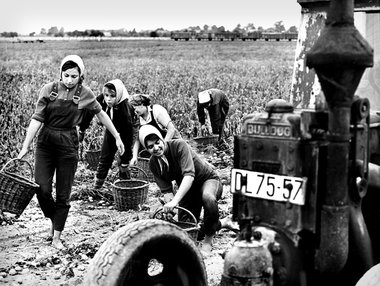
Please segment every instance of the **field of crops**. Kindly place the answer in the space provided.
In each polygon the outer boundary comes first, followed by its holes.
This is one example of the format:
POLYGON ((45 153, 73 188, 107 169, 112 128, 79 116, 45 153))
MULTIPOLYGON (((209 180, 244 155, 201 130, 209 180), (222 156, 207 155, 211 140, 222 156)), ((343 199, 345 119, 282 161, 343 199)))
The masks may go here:
MULTIPOLYGON (((229 96, 231 108, 226 123, 227 135, 239 133, 241 120, 244 115, 262 109, 267 101, 273 98, 289 98, 295 47, 296 42, 185 42, 142 40, 140 41, 109 41, 105 42, 89 41, 57 41, 41 43, 0 43, 0 166, 10 159, 16 157, 21 147, 29 121, 34 109, 39 90, 45 83, 58 79, 60 60, 68 54, 78 54, 83 58, 87 71, 85 81, 97 95, 101 92, 102 85, 109 80, 119 78, 124 82, 130 94, 137 93, 146 93, 151 95, 155 102, 167 108, 175 124, 185 138, 197 136, 198 125, 196 111, 195 94, 204 89, 217 88, 224 90, 229 96)), ((95 136, 98 130, 93 126, 88 136, 95 136)))

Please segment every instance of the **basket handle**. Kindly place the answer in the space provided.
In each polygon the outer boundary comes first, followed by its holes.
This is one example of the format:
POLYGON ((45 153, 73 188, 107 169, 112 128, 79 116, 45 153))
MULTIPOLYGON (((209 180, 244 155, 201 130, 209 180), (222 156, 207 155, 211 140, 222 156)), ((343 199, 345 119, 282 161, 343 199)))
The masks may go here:
POLYGON ((138 154, 138 157, 147 158, 149 158, 151 155, 146 149, 141 150, 138 154), (149 157, 145 157, 144 154, 150 155, 149 156, 149 157))
POLYGON ((9 160, 8 162, 4 164, 4 165, 0 171, 0 173, 3 173, 8 165, 13 162, 17 161, 22 162, 27 164, 30 169, 31 173, 30 174, 30 180, 32 180, 33 169, 30 163, 27 161, 23 159, 14 158, 14 159, 9 160))
MULTIPOLYGON (((173 208, 184 211, 190 215, 193 220, 195 225, 197 224, 197 220, 193 214, 193 213, 188 210, 185 208, 178 206, 176 206, 173 208)), ((163 207, 160 207, 160 208, 156 210, 152 217, 154 220, 158 214, 163 212, 163 207)))
MULTIPOLYGON (((132 171, 129 173, 133 173, 133 169, 134 170, 138 172, 141 172, 143 175, 145 181, 149 181, 147 173, 141 168, 136 166, 129 166, 129 169, 132 171)), ((114 175, 112 181, 113 182, 114 182, 119 179, 117 178, 116 178, 120 171, 117 171, 114 175)), ((132 180, 132 177, 131 178, 132 180)))

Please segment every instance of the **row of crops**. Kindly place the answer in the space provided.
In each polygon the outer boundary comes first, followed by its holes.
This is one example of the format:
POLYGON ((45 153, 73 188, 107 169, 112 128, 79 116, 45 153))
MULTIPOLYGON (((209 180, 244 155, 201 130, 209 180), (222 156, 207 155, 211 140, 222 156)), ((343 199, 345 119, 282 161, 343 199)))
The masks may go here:
MULTIPOLYGON (((186 43, 166 41, 143 41, 103 42, 78 42, 14 43, 0 43, 0 165, 17 156, 25 136, 27 127, 37 99, 39 89, 47 82, 58 79, 60 60, 68 54, 78 54, 83 58, 87 69, 85 84, 89 85, 96 94, 100 93, 104 83, 111 79, 120 78, 126 86, 129 93, 146 93, 151 95, 155 102, 167 108, 175 124, 185 138, 190 138, 198 135, 199 125, 196 113, 195 95, 200 91, 209 88, 218 88, 224 90, 229 96, 231 108, 226 123, 226 133, 231 136, 239 132, 241 121, 244 115, 263 109, 267 101, 273 98, 288 98, 290 90, 295 44, 294 42, 250 42, 237 44, 232 42, 202 42, 186 43)), ((101 131, 97 125, 93 124, 86 140, 99 135, 101 131)))

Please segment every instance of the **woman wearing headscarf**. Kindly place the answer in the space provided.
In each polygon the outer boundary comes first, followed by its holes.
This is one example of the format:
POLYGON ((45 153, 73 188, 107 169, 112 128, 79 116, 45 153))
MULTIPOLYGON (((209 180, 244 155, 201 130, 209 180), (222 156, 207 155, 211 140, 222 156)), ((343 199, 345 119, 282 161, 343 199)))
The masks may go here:
POLYGON ((229 102, 226 94, 222 91, 218 89, 213 88, 211 89, 205 90, 199 93, 197 99, 197 111, 198 117, 201 125, 201 129, 204 133, 207 129, 205 122, 206 119, 205 108, 208 112, 213 134, 217 134, 220 136, 218 138, 219 142, 222 142, 224 125, 229 109, 229 102))
MULTIPOLYGON (((140 126, 148 124, 153 126, 157 128, 160 132, 162 136, 166 141, 172 139, 178 139, 182 137, 179 132, 175 127, 169 115, 167 110, 162 106, 158 104, 152 104, 149 95, 141 94, 136 94, 131 96, 130 101, 134 108, 136 113, 139 117, 140 122, 140 126)), ((139 140, 136 140, 133 149, 133 156, 130 164, 132 165, 137 162, 138 154, 141 148, 139 140)))
POLYGON ((78 149, 79 143, 77 126, 81 124, 86 110, 96 115, 102 124, 108 129, 115 139, 115 145, 122 155, 124 151, 124 146, 120 136, 109 117, 102 109, 91 89, 83 84, 85 69, 82 59, 76 55, 69 55, 62 60, 60 67, 60 80, 45 84, 40 91, 35 111, 32 116, 22 148, 18 156, 19 159, 23 158, 29 150, 33 138, 38 134, 35 155, 35 179, 40 188, 37 194, 39 204, 45 216, 51 220, 52 226, 50 236, 53 246, 59 249, 65 248, 60 237, 68 216, 70 205, 70 196, 78 161, 78 149), (52 195, 54 174, 56 179, 56 199, 52 195))
MULTIPOLYGON (((166 212, 172 211, 174 207, 180 206, 190 211, 199 222, 202 208, 204 212, 204 219, 200 230, 205 236, 201 245, 201 251, 205 254, 209 254, 212 249, 212 243, 215 233, 223 227, 223 221, 219 220, 219 213, 218 200, 222 197, 223 188, 219 176, 207 162, 196 154, 188 144, 182 139, 169 140, 165 141, 158 129, 150 125, 143 125, 139 131, 139 140, 146 150, 152 155, 149 161, 149 167, 162 194, 173 193, 173 196, 166 202, 162 209, 166 212), (176 182, 178 186, 178 190, 174 193, 172 181, 176 182)), ((186 221, 187 214, 179 211, 179 220, 186 221)))
MULTIPOLYGON (((119 133, 125 148, 124 154, 120 156, 119 169, 119 177, 122 179, 130 179, 129 168, 129 163, 132 157, 132 150, 133 144, 137 139, 139 123, 138 118, 132 106, 128 101, 129 95, 124 85, 120 79, 115 79, 106 83, 103 87, 102 93, 97 97, 97 101, 101 104, 102 108, 107 114, 112 121, 116 129, 119 133)), ((104 135, 100 158, 96 173, 95 182, 95 189, 98 189, 102 187, 107 176, 109 170, 112 165, 117 149, 115 146, 115 140, 111 133, 107 130, 104 135)), ((84 129, 88 126, 92 118, 91 114, 83 121, 85 121, 80 128, 84 129)))

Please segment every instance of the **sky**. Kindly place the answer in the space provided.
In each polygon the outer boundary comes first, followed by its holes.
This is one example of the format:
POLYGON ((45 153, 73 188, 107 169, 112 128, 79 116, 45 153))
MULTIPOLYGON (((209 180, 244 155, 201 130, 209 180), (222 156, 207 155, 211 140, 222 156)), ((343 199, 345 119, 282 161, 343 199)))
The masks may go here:
POLYGON ((277 21, 282 21, 286 29, 292 26, 299 26, 301 14, 301 9, 296 0, 132 0, 18 0, 0 0, 0 32, 16 32, 24 36, 34 32, 38 34, 42 28, 47 29, 56 26, 59 30, 62 26, 66 32, 76 30, 83 31, 87 29, 105 30, 122 29, 139 31, 144 30, 154 30, 158 28, 163 28, 171 31, 187 28, 191 26, 199 26, 210 25, 223 26, 228 30, 232 30, 239 24, 243 27, 252 22, 257 27, 261 26, 265 29, 273 26, 277 21))

